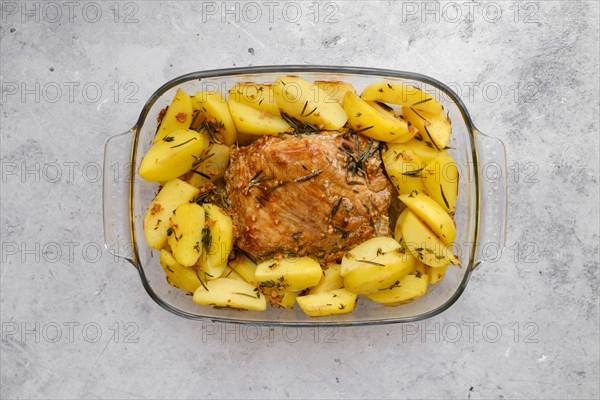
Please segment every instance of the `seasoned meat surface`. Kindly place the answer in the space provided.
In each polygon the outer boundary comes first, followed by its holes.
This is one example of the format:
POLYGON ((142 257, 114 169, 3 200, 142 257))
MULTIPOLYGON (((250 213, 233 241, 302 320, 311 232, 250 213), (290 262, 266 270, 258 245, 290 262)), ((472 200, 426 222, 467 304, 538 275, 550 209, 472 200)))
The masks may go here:
POLYGON ((232 150, 230 164, 225 176, 226 190, 237 236, 236 246, 260 259, 281 255, 309 255, 325 261, 339 260, 347 250, 373 236, 389 236, 388 210, 392 189, 383 172, 377 142, 352 133, 335 131, 309 135, 286 135, 263 137, 250 145, 232 150))

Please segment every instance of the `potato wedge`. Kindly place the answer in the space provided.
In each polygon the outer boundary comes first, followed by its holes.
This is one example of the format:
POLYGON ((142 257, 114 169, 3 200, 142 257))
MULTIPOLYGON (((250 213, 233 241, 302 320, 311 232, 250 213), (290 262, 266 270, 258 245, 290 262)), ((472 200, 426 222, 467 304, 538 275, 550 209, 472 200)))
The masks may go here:
POLYGON ((361 95, 364 100, 371 101, 378 101, 386 103, 390 103, 400 105, 404 107, 410 107, 432 113, 440 113, 443 109, 442 105, 430 95, 413 86, 404 85, 382 82, 370 84, 361 95))
POLYGON ((343 287, 343 280, 341 276, 341 264, 333 263, 329 264, 328 268, 323 271, 323 275, 318 284, 310 289, 309 294, 315 294, 327 292, 335 289, 339 289, 343 287))
POLYGON ((421 173, 425 189, 425 193, 433 199, 445 209, 448 213, 453 214, 455 211, 458 192, 459 174, 456 162, 449 155, 442 155, 427 165, 421 173))
POLYGON ((169 226, 169 219, 173 212, 179 205, 190 202, 199 192, 197 188, 179 179, 174 179, 165 184, 153 200, 147 210, 144 221, 144 232, 148 245, 155 249, 161 249, 167 244, 167 233, 169 226))
POLYGON ((165 137, 170 135, 173 132, 184 129, 185 130, 189 129, 192 119, 193 113, 193 109, 191 97, 187 93, 180 89, 178 89, 174 98, 165 113, 152 143, 157 143, 165 137))
POLYGON ((314 84, 326 94, 326 98, 322 100, 327 103, 332 102, 336 102, 340 104, 343 104, 345 93, 349 91, 356 93, 356 89, 350 84, 345 82, 339 81, 315 81, 314 84))
POLYGON ((195 303, 220 307, 226 307, 238 309, 253 310, 262 311, 266 309, 266 300, 264 295, 255 287, 245 282, 239 280, 227 278, 219 278, 206 282, 206 287, 202 286, 198 287, 194 293, 193 300, 195 303))
POLYGON ((200 91, 194 95, 192 101, 200 114, 199 121, 206 120, 211 127, 218 141, 228 146, 234 144, 237 139, 236 129, 226 100, 221 94, 216 92, 200 91))
POLYGON ((189 171, 192 167, 194 158, 203 153, 208 145, 203 136, 197 132, 190 130, 181 130, 172 133, 164 139, 154 144, 148 151, 143 158, 139 169, 139 173, 141 177, 148 181, 155 182, 169 181, 182 175, 189 171))
POLYGON ((404 219, 410 210, 407 208, 401 212, 396 221, 394 231, 394 238, 397 242, 401 243, 403 239, 402 235, 402 231, 401 229, 404 219))
POLYGON ((411 140, 416 132, 413 128, 409 127, 407 122, 403 120, 393 118, 370 105, 356 94, 351 91, 346 92, 343 104, 343 108, 348 117, 348 122, 352 129, 359 131, 363 135, 373 139, 388 142, 394 141, 399 142, 411 140))
POLYGON ((223 177, 226 170, 229 164, 230 147, 222 144, 212 143, 211 142, 206 152, 195 160, 196 165, 192 168, 188 174, 187 181, 194 186, 200 188, 223 177))
POLYGON ((378 291, 367 295, 369 299, 378 303, 389 305, 399 305, 410 301, 424 295, 427 291, 429 277, 426 272, 426 269, 420 266, 398 281, 388 289, 378 291))
POLYGON ((449 266, 445 266, 440 268, 436 268, 428 267, 428 271, 429 281, 430 284, 435 284, 440 282, 444 277, 448 267, 449 266))
POLYGON ((221 276, 228 263, 229 255, 233 248, 233 223, 231 217, 217 206, 213 204, 206 203, 201 206, 206 213, 206 220, 205 224, 206 228, 203 233, 202 244, 204 248, 202 255, 198 261, 198 266, 211 280, 221 276))
POLYGON ((402 226, 402 235, 407 247, 414 256, 425 264, 432 267, 437 268, 443 267, 449 264, 459 264, 459 261, 453 253, 451 248, 449 248, 430 230, 428 226, 424 223, 411 211, 405 216, 402 226))
POLYGON ((405 255, 400 250, 400 244, 392 238, 388 237, 376 237, 366 241, 355 247, 351 250, 342 258, 340 274, 343 277, 347 276, 351 271, 371 264, 369 263, 383 264, 383 265, 397 262, 398 258, 405 255), (399 257, 393 254, 395 251, 399 257))
POLYGON ((239 280, 246 282, 247 282, 243 277, 236 272, 229 266, 227 266, 224 270, 220 278, 227 278, 239 280))
POLYGON ((433 145, 435 149, 440 151, 445 149, 451 136, 451 124, 450 120, 444 112, 434 114, 408 107, 403 107, 402 112, 405 119, 418 129, 418 131, 423 139, 433 145))
POLYGON ((390 287, 409 273, 414 267, 414 258, 408 254, 400 254, 394 250, 396 261, 385 264, 380 263, 376 264, 367 264, 348 273, 344 278, 344 288, 358 294, 370 294, 390 287))
POLYGON ((254 262, 244 255, 238 254, 235 259, 231 260, 228 265, 232 269, 241 276, 249 283, 255 286, 258 286, 258 283, 255 277, 255 273, 257 266, 254 262))
POLYGON ((430 197, 422 193, 415 192, 405 195, 400 195, 399 198, 407 207, 433 231, 444 244, 448 245, 453 242, 456 236, 456 231, 455 224, 452 218, 445 209, 430 197))
POLYGON ((424 185, 421 176, 421 172, 425 165, 414 153, 403 144, 396 144, 388 143, 381 152, 382 160, 388 176, 400 194, 409 194, 416 191, 420 193, 424 192, 424 185))
POLYGON ((248 82, 246 83, 238 83, 229 89, 229 102, 233 101, 234 102, 244 104, 257 110, 266 112, 275 116, 280 116, 280 110, 275 99, 272 84, 257 84, 248 82))
POLYGON ((350 252, 346 254, 342 260, 341 274, 344 281, 344 288, 358 294, 368 294, 387 288, 409 273, 415 266, 414 259, 411 255, 401 252, 401 245, 392 238, 381 237, 372 239, 356 247, 350 252))
POLYGON ((295 303, 296 303, 297 293, 292 291, 281 291, 277 289, 269 290, 269 293, 264 295, 270 300, 271 304, 277 306, 288 309, 292 309, 295 303))
POLYGON ((311 294, 297 297, 297 301, 303 312, 310 316, 314 317, 348 313, 352 312, 355 306, 357 298, 357 295, 345 289, 336 289, 331 291, 315 294, 311 294))
POLYGON ((275 99, 278 105, 281 109, 292 117, 296 118, 301 121, 315 125, 321 129, 332 130, 336 130, 342 128, 347 120, 346 114, 339 103, 335 102, 324 102, 327 98, 327 94, 321 90, 318 86, 311 82, 296 76, 282 76, 275 81, 273 88, 275 99))
POLYGON ((162 249, 160 252, 160 262, 165 272, 168 283, 181 290, 192 293, 205 282, 201 282, 200 277, 195 268, 186 267, 179 264, 174 257, 168 250, 162 249))
POLYGON ((408 149, 426 165, 428 164, 436 158, 443 155, 448 155, 446 150, 439 151, 430 143, 424 140, 419 140, 415 138, 401 145, 405 146, 407 147, 398 147, 398 149, 408 149))
POLYGON ((230 97, 229 102, 229 106, 235 126, 238 132, 250 135, 277 135, 291 130, 290 125, 278 114, 274 115, 267 112, 256 109, 246 104, 234 102, 230 97))
POLYGON ((195 203, 186 203, 178 206, 173 212, 170 218, 169 227, 167 234, 168 238, 168 242, 174 257, 178 263, 186 267, 194 265, 198 260, 202 254, 202 246, 203 230, 205 223, 205 213, 203 208, 199 205, 195 203))
POLYGON ((323 273, 319 263, 315 260, 309 257, 290 257, 279 260, 268 260, 259 264, 256 269, 255 274, 255 278, 259 283, 259 288, 278 288, 289 291, 297 291, 314 286, 319 283, 323 273))

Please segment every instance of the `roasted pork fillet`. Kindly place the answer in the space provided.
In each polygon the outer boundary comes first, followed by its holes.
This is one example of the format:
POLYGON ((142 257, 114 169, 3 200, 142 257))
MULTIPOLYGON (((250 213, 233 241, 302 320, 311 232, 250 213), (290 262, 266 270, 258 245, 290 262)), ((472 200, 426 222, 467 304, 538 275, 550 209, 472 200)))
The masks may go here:
POLYGON ((383 172, 378 147, 379 143, 356 134, 336 131, 309 135, 285 135, 264 137, 250 145, 233 150, 231 154, 230 166, 225 174, 226 189, 237 237, 236 246, 258 258, 274 257, 280 255, 308 255, 327 261, 339 260, 346 251, 372 237, 389 235, 388 211, 392 189, 383 172))

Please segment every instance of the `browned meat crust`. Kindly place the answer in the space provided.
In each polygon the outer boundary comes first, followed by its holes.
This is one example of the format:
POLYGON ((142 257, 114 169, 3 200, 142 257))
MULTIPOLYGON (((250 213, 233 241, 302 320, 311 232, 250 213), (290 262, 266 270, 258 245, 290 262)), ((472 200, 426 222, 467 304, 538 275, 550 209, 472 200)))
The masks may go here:
POLYGON ((339 260, 347 250, 371 237, 389 235, 388 211, 392 187, 383 172, 377 142, 355 134, 340 132, 324 132, 311 135, 284 135, 262 138, 250 145, 232 151, 230 165, 225 176, 227 196, 237 235, 236 246, 258 258, 263 258, 281 255, 309 255, 324 261, 339 260))

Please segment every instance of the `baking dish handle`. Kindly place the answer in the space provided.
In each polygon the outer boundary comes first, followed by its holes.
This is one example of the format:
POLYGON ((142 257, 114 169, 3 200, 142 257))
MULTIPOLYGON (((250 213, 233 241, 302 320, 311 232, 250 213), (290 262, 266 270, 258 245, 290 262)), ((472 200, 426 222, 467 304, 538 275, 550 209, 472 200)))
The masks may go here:
POLYGON ((477 166, 479 173, 480 196, 479 223, 479 230, 475 268, 482 262, 497 262, 500 258, 505 245, 505 241, 507 218, 507 167, 505 146, 501 140, 484 134, 476 130, 475 141, 477 156, 477 166))
POLYGON ((130 232, 129 201, 129 195, 131 179, 135 179, 132 173, 132 165, 130 160, 131 152, 133 129, 126 132, 112 137, 106 142, 105 147, 103 171, 103 216, 104 238, 106 248, 115 258, 128 261, 135 265, 133 261, 133 249, 130 232))

